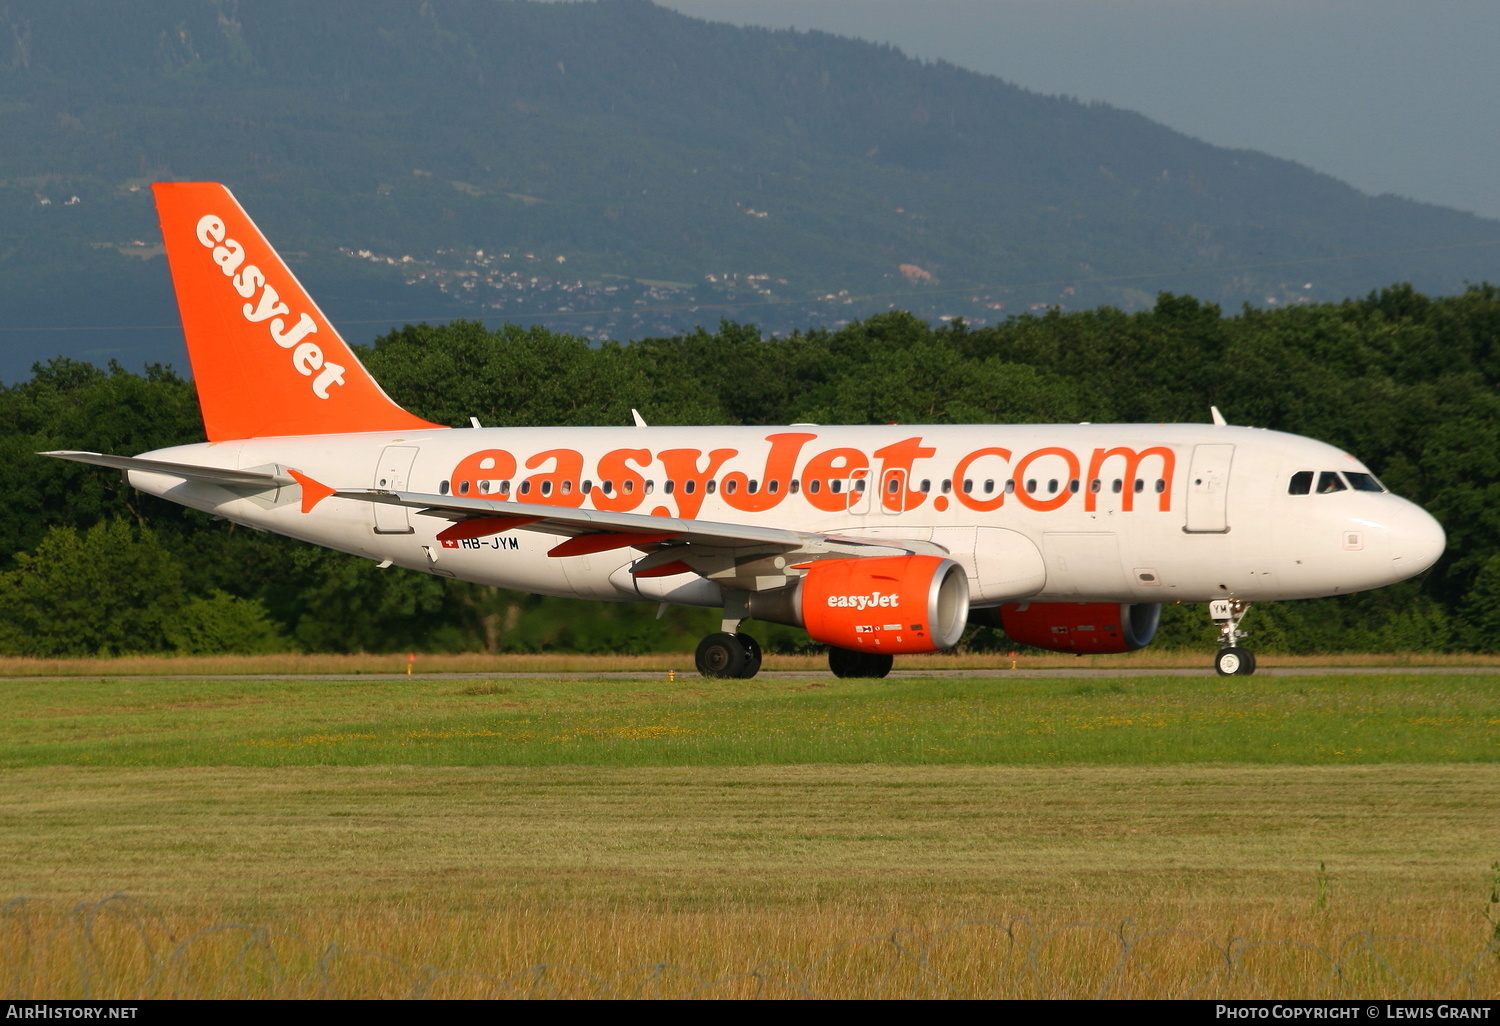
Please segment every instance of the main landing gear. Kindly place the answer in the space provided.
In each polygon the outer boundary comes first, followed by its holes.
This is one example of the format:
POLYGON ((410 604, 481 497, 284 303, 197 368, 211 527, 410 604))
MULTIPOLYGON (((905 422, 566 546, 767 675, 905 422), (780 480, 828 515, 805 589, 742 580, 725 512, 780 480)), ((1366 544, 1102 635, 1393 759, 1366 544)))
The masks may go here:
POLYGON ((708 636, 702 640, 696 650, 695 659, 697 670, 705 677, 746 679, 754 677, 760 669, 762 660, 760 646, 751 635, 729 631, 723 631, 708 636))
MULTIPOLYGON (((725 679, 750 679, 758 673, 762 659, 758 643, 749 634, 723 631, 705 637, 696 649, 695 660, 699 673, 705 677, 725 679)), ((841 678, 885 678, 893 667, 893 656, 886 654, 855 651, 833 647, 829 649, 829 666, 834 675, 841 678)))
MULTIPOLYGON (((739 630, 741 624, 749 615, 748 605, 741 596, 731 593, 726 603, 720 631, 704 638, 698 646, 695 655, 696 668, 703 677, 723 679, 750 679, 760 671, 762 659, 760 646, 755 639, 739 630)), ((888 654, 831 647, 829 651, 829 666, 834 675, 841 678, 883 678, 892 670, 893 658, 888 654)))
POLYGON ((1210 617, 1219 624, 1219 639, 1220 649, 1215 659, 1215 669, 1218 675, 1225 676, 1254 674, 1256 666, 1254 654, 1249 650, 1239 646, 1238 642, 1249 635, 1238 628, 1251 604, 1242 599, 1215 600, 1210 603, 1210 617))
POLYGON ((837 678, 884 678, 892 670, 893 660, 892 655, 873 652, 864 652, 830 647, 829 652, 830 669, 837 678))

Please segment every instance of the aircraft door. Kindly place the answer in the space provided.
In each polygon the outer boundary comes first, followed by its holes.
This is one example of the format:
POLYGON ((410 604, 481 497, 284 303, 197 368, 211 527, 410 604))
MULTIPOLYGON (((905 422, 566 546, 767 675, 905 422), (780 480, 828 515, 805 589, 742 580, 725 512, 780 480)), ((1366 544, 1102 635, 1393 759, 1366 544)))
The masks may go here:
POLYGON ((851 514, 858 515, 867 515, 870 511, 871 499, 870 474, 868 468, 853 470, 849 479, 845 482, 848 494, 848 509, 851 514))
POLYGON ((1227 521, 1227 493, 1234 448, 1233 444, 1199 444, 1194 447, 1188 479, 1185 531, 1189 533, 1226 533, 1229 528, 1227 521))
MULTIPOLYGON (((411 470, 419 449, 412 446, 387 446, 382 452, 374 477, 374 487, 392 491, 407 491, 411 470)), ((405 507, 388 505, 383 503, 370 503, 374 517, 374 531, 378 534, 411 534, 415 532, 409 521, 410 510, 405 507)))

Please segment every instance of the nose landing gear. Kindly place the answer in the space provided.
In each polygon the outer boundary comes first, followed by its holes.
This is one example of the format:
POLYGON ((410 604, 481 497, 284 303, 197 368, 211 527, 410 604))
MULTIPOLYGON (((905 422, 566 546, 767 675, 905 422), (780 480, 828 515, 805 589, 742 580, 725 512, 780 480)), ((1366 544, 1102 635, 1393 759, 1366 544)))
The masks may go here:
POLYGON ((1211 618, 1219 624, 1219 639, 1220 649, 1216 656, 1214 665, 1217 675, 1225 676, 1254 674, 1256 667, 1255 657, 1251 651, 1237 644, 1249 634, 1239 629, 1240 623, 1250 608, 1251 603, 1236 599, 1210 601, 1209 608, 1211 618))

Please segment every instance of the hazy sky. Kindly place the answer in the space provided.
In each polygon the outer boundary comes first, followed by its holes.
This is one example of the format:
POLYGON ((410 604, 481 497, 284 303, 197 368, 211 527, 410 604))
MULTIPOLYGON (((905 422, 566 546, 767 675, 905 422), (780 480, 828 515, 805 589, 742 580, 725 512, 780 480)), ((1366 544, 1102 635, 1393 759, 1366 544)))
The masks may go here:
POLYGON ((1373 194, 1388 192, 1500 218, 1500 0, 656 0, 664 5, 701 18, 780 28, 816 29, 897 45, 909 55, 949 61, 1040 92, 1064 94, 1130 109, 1214 144, 1260 150, 1322 170, 1373 194))

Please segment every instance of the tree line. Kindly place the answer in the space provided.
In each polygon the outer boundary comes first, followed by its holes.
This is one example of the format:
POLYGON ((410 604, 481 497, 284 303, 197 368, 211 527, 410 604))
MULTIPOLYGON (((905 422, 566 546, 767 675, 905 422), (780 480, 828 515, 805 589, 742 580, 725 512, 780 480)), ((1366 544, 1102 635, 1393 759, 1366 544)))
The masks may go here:
MULTIPOLYGON (((840 328, 767 339, 752 325, 730 323, 680 336, 599 345, 540 327, 487 327, 474 321, 408 326, 380 338, 360 356, 396 401, 424 418, 451 425, 628 425, 635 407, 653 424, 1205 422, 1214 404, 1233 422, 1309 435, 1356 453, 1395 491, 1428 508, 1449 531, 1449 553, 1421 578, 1362 595, 1258 606, 1246 624, 1259 651, 1490 651, 1500 617, 1500 288, 1484 285, 1436 299, 1399 285, 1357 300, 1233 314, 1186 296, 1162 294, 1151 311, 1128 314, 1112 308, 1018 316, 994 327, 933 326, 907 313, 891 312, 840 328)), ((0 509, 0 653, 42 655, 181 651, 534 651, 633 652, 689 649, 718 620, 716 611, 677 608, 658 621, 653 606, 542 598, 412 573, 379 571, 372 562, 232 525, 130 490, 116 473, 32 455, 53 448, 130 454, 203 439, 192 384, 169 368, 152 365, 139 374, 60 358, 35 367, 30 380, 0 388, 0 469, 8 501, 0 509)), ((1170 606, 1157 644, 1208 646, 1214 637, 1203 609, 1170 606)), ((757 634, 774 651, 808 644, 798 630, 757 624, 757 634)), ((975 629, 964 644, 979 648, 1010 645, 991 630, 975 629)))

